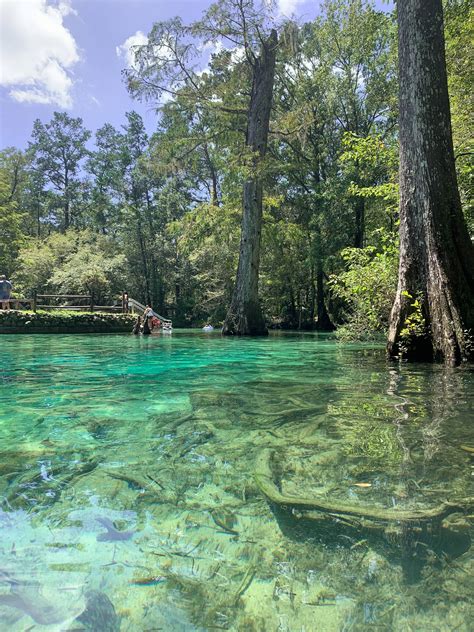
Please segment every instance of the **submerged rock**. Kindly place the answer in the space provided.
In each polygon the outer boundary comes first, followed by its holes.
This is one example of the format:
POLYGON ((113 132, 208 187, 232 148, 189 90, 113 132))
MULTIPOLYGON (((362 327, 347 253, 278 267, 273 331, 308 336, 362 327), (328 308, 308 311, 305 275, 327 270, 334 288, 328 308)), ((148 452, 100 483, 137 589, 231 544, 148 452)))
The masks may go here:
POLYGON ((66 604, 62 603, 54 603, 51 599, 44 596, 39 583, 35 582, 30 583, 18 582, 12 578, 7 576, 7 580, 11 585, 10 593, 0 594, 0 606, 6 606, 16 611, 21 615, 26 614, 38 624, 43 625, 48 625, 63 624, 70 621, 84 610, 84 602, 81 597, 71 603, 66 604))
POLYGON ((77 619, 86 629, 92 632, 119 632, 120 628, 120 617, 116 614, 114 606, 105 593, 96 590, 92 590, 85 593, 86 601, 86 607, 83 613, 77 619))
POLYGON ((107 531, 96 536, 97 541, 108 542, 128 540, 132 538, 136 532, 135 530, 127 531, 121 531, 116 528, 113 523, 109 518, 103 517, 95 518, 101 525, 105 527, 107 531))

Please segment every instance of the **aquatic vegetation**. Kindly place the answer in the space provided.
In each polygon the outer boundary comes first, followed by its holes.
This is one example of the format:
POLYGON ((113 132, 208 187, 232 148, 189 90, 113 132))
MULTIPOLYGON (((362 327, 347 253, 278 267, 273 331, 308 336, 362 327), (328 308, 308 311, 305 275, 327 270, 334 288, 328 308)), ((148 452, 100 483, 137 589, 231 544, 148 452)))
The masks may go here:
POLYGON ((470 599, 474 562, 471 544, 474 511, 460 502, 472 494, 472 453, 463 448, 474 445, 468 402, 474 388, 469 371, 448 372, 439 367, 386 366, 382 349, 358 345, 342 347, 324 337, 272 336, 266 340, 222 340, 219 335, 177 332, 170 339, 138 340, 133 336, 5 338, 15 342, 15 352, 2 348, 0 407, 1 494, 0 529, 0 626, 19 632, 43 620, 44 629, 136 630, 161 628, 170 631, 239 630, 322 630, 326 632, 423 629, 467 632, 474 613, 470 599), (389 436, 390 457, 368 450, 362 440, 368 427, 378 436, 389 436), (265 485, 253 474, 268 454, 273 454, 265 485), (298 505, 293 499, 310 498, 312 507, 298 505))

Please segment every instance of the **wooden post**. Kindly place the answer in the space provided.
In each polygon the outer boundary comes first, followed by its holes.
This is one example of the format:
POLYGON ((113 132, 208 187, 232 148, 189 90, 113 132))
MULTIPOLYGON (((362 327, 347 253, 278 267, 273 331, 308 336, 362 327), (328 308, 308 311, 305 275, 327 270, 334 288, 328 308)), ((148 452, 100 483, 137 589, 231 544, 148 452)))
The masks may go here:
POLYGON ((94 306, 93 297, 91 294, 90 299, 90 311, 93 312, 94 310, 94 306))
POLYGON ((36 313, 37 307, 37 292, 35 291, 34 290, 32 302, 31 303, 33 312, 36 313))

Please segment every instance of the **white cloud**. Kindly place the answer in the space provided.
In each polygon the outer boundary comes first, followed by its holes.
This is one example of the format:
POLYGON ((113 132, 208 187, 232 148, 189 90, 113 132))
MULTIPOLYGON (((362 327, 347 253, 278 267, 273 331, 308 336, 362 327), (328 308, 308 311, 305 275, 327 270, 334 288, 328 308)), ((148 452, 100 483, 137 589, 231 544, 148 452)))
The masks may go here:
MULTIPOLYGON (((142 31, 138 30, 136 33, 127 38, 122 44, 116 47, 116 55, 126 64, 127 68, 135 68, 135 47, 148 44, 148 38, 142 31)), ((162 46, 154 46, 153 51, 155 55, 163 60, 169 59, 173 58, 170 49, 164 45, 162 46)), ((172 94, 166 91, 161 94, 160 103, 163 104, 172 99, 172 94)), ((175 90, 178 86, 169 86, 170 90, 175 90)))
POLYGON ((201 53, 209 55, 215 54, 219 54, 224 48, 222 40, 215 40, 213 41, 209 41, 205 44, 201 46, 201 53))
POLYGON ((245 57, 245 48, 242 46, 237 46, 229 49, 224 46, 221 40, 216 40, 218 41, 209 42, 200 48, 203 58, 203 63, 205 64, 202 69, 196 71, 196 75, 201 76, 209 71, 209 66, 211 55, 217 55, 224 50, 228 50, 231 54, 230 59, 230 65, 233 66, 243 61, 245 57))
POLYGON ((235 65, 241 62, 245 59, 245 48, 242 46, 238 46, 234 48, 233 47, 231 54, 231 64, 235 65))
POLYGON ((148 42, 148 38, 142 31, 138 30, 135 34, 129 37, 120 45, 116 47, 116 51, 117 57, 121 58, 126 64, 128 68, 133 68, 135 60, 134 47, 147 44, 148 42))
POLYGON ((11 98, 20 102, 52 104, 65 108, 71 107, 72 103, 71 91, 73 84, 70 74, 70 68, 80 60, 78 49, 73 36, 63 23, 64 16, 76 13, 72 8, 69 0, 62 0, 54 3, 50 0, 0 0, 1 21, 0 28, 0 56, 2 61, 0 69, 0 85, 11 88, 9 94, 11 98))
POLYGON ((299 5, 300 5, 306 0, 278 0, 278 11, 280 15, 289 16, 293 15, 296 11, 299 5))

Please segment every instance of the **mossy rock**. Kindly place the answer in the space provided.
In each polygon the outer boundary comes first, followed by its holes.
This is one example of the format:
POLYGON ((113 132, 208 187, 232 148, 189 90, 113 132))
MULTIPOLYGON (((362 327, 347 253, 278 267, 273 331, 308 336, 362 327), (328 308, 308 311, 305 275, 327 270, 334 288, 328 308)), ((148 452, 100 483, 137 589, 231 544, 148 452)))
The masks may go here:
POLYGON ((112 314, 100 313, 96 314, 76 312, 58 314, 50 312, 23 312, 10 310, 10 311, 0 312, 0 333, 103 333, 117 333, 130 331, 135 321, 135 316, 128 314, 112 314))

